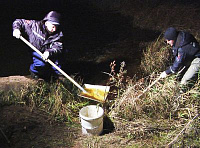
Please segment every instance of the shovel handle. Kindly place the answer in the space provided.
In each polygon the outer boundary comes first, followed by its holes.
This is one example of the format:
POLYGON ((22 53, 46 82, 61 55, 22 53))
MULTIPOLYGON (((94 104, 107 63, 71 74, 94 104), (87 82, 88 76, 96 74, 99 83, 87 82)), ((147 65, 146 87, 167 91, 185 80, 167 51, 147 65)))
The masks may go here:
POLYGON ((160 75, 156 80, 149 85, 143 92, 144 93, 154 85, 161 79, 160 75))
POLYGON ((154 85, 161 79, 161 76, 160 76, 153 82, 144 90, 143 91, 137 98, 139 98, 145 93, 154 85))
POLYGON ((20 36, 20 39, 24 42, 36 52, 42 57, 43 57, 43 54, 29 42, 24 38, 25 37, 20 36))
MULTIPOLYGON (((54 67, 68 79, 82 91, 85 93, 87 93, 85 89, 82 87, 68 75, 61 69, 49 59, 47 59, 47 62, 53 66, 54 67)), ((43 54, 29 42, 28 42, 24 37, 20 36, 20 39, 24 42, 36 52, 42 57, 43 57, 43 54)))

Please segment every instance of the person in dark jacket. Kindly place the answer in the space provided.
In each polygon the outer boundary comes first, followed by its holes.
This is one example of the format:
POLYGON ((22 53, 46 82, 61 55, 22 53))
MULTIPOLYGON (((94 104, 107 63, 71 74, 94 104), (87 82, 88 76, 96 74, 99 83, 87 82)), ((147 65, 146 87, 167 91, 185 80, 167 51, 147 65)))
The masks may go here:
POLYGON ((192 34, 182 31, 177 31, 175 28, 171 27, 167 29, 164 34, 164 37, 168 45, 169 44, 172 48, 173 55, 174 57, 174 61, 173 63, 168 69, 161 73, 161 78, 164 78, 170 74, 174 73, 178 73, 182 74, 181 82, 181 85, 185 85, 188 84, 189 81, 196 77, 196 76, 200 69, 200 49, 199 44, 192 34))
POLYGON ((23 34, 27 35, 29 42, 34 46, 40 51, 44 54, 42 58, 37 52, 33 51, 32 54, 33 58, 33 62, 30 66, 30 71, 32 78, 37 79, 39 78, 48 79, 52 76, 55 76, 61 74, 55 68, 46 62, 45 62, 49 57, 58 67, 62 67, 58 64, 59 57, 62 53, 63 47, 63 45, 62 41, 63 35, 62 31, 60 31, 60 19, 61 15, 57 12, 56 11, 52 11, 47 14, 43 20, 39 21, 35 20, 17 19, 13 22, 13 36, 17 38, 20 38, 21 34, 23 34))

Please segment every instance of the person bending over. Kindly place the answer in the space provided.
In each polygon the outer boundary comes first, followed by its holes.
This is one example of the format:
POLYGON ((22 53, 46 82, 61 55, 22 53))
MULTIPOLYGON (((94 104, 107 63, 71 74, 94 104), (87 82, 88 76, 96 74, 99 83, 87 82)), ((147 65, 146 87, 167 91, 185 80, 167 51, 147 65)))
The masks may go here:
POLYGON ((60 29, 60 19, 61 15, 57 12, 55 11, 51 11, 45 16, 43 20, 39 21, 35 20, 17 19, 13 22, 13 36, 19 39, 22 34, 27 36, 27 40, 42 53, 43 53, 43 57, 40 56, 37 52, 33 51, 32 54, 33 63, 30 65, 30 69, 29 69, 32 78, 36 79, 40 78, 44 79, 48 79, 52 76, 56 76, 60 75, 60 72, 55 69, 55 68, 45 61, 49 58, 59 67, 61 67, 59 63, 59 57, 61 56, 63 48, 62 37, 63 39, 63 34, 61 30, 60 29))

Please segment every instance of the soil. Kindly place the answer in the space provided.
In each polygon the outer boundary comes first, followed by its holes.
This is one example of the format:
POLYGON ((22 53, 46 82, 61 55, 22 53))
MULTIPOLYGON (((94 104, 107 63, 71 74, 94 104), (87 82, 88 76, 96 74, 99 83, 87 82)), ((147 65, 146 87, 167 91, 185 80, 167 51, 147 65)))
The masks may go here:
MULTIPOLYGON (((71 127, 63 123, 56 122, 46 113, 42 111, 38 110, 31 110, 28 106, 12 105, 1 105, 0 108, 0 148, 8 148, 12 147, 17 148, 43 148, 60 147, 58 148, 67 147, 71 147, 73 143, 73 140, 77 139, 78 135, 79 127, 75 128, 71 127)), ((0 86, 1 90, 8 91, 12 89, 18 90, 19 88, 24 86, 29 83, 35 83, 35 80, 22 76, 12 76, 0 78, 0 86)))
POLYGON ((45 113, 41 111, 37 110, 30 111, 29 107, 12 105, 10 106, 4 106, 0 108, 0 118, 1 116, 0 125, 1 130, 0 139, 0 147, 3 148, 11 148, 9 147, 16 148, 43 148, 60 147, 58 148, 67 147, 71 147, 73 143, 73 140, 77 139, 77 135, 78 129, 76 128, 72 128, 68 126, 63 123, 53 122, 53 120, 45 113))
POLYGON ((0 90, 8 91, 11 90, 18 90, 22 87, 28 84, 32 84, 36 83, 36 81, 32 79, 31 80, 29 76, 9 76, 7 77, 0 77, 0 90))
MULTIPOLYGON (((6 105, 0 104, 0 148, 68 148, 68 147, 72 148, 85 147, 81 144, 87 139, 87 135, 82 135, 81 125, 79 122, 71 124, 55 121, 50 115, 43 111, 38 109, 32 109, 27 106, 21 105, 6 105)), ((35 83, 36 81, 26 77, 22 76, 11 76, 9 77, 4 77, 0 78, 0 86, 1 90, 7 91, 14 90, 18 90, 29 83, 35 83)), ((111 132, 114 128, 110 120, 105 117, 104 120, 104 129, 102 134, 107 134, 111 132)))

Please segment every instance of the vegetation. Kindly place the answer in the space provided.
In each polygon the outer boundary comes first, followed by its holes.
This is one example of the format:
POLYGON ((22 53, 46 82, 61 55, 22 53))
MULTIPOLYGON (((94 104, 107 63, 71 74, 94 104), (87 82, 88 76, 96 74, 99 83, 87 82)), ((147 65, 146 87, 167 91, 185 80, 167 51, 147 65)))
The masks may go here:
POLYGON ((20 92, 11 91, 7 92, 2 92, 1 95, 2 100, 0 101, 1 105, 17 104, 29 106, 30 110, 32 110, 36 108, 38 108, 46 112, 50 115, 51 115, 53 119, 61 121, 66 121, 70 123, 74 122, 78 120, 78 113, 80 109, 81 108, 86 105, 89 104, 89 101, 78 96, 79 93, 76 87, 71 84, 70 83, 70 82, 66 80, 63 84, 59 81, 53 82, 55 83, 49 83, 44 81, 40 81, 36 84, 34 85, 28 85, 22 89, 21 90, 20 92))
POLYGON ((150 88, 147 92, 142 95, 140 95, 147 86, 157 79, 158 75, 154 73, 149 76, 140 80, 129 85, 121 96, 115 100, 114 107, 112 106, 110 113, 110 117, 112 117, 116 123, 115 127, 118 134, 123 137, 130 138, 129 145, 135 147, 155 147, 168 146, 170 147, 173 143, 173 146, 178 147, 187 146, 198 147, 200 143, 198 142, 193 143, 192 141, 199 141, 199 131, 200 133, 198 115, 199 117, 199 94, 200 96, 199 87, 199 81, 195 83, 194 87, 188 90, 184 93, 180 93, 180 88, 175 75, 171 76, 164 80, 161 80, 156 84, 150 88), (172 139, 177 136, 179 135, 176 140, 172 139), (194 139, 190 140, 192 136, 194 139), (138 143, 136 145, 133 143, 138 143), (145 144, 142 142, 145 141, 145 144))
MULTIPOLYGON (((106 114, 114 124, 115 130, 109 140, 106 135, 99 137, 93 136, 83 140, 85 145, 96 145, 96 147, 106 147, 106 143, 114 142, 117 145, 121 147, 154 147, 169 146, 173 145, 175 147, 189 146, 196 147, 200 146, 199 140, 200 128, 199 119, 200 91, 199 86, 200 80, 197 81, 191 89, 189 89, 184 93, 180 93, 179 83, 176 78, 176 74, 159 81, 148 90, 147 92, 143 93, 143 90, 156 80, 158 77, 161 67, 166 67, 166 62, 161 63, 160 61, 167 61, 168 49, 164 47, 160 48, 161 44, 163 44, 163 40, 159 38, 157 40, 149 45, 144 53, 144 57, 141 66, 147 76, 144 77, 138 80, 127 76, 125 68, 125 62, 121 63, 118 73, 115 68, 116 65, 114 60, 110 65, 111 71, 110 70, 108 85, 112 88, 104 108, 106 109, 106 114)), ((46 112, 53 117, 52 119, 73 124, 77 124, 79 120, 78 115, 79 110, 84 106, 95 102, 92 102, 76 95, 79 93, 76 87, 71 84, 67 80, 63 83, 57 81, 53 83, 39 82, 35 85, 26 87, 19 92, 1 92, 1 105, 16 104, 29 106, 30 110, 37 108, 46 112)))

